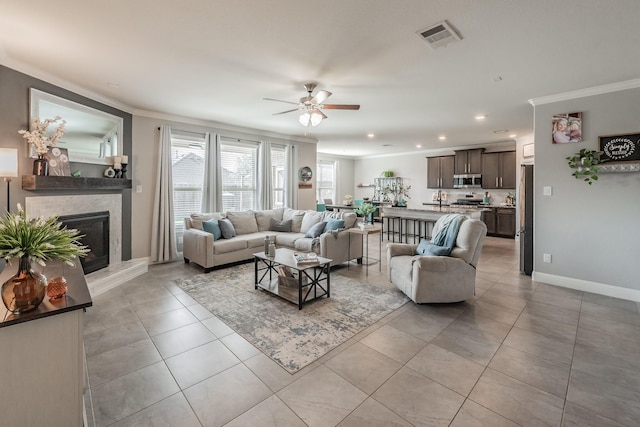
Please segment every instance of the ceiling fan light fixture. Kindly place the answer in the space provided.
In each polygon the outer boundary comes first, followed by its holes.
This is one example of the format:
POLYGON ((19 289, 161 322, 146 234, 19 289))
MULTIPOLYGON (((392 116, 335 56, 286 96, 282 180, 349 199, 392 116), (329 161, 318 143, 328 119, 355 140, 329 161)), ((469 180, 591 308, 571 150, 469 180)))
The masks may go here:
POLYGON ((311 110, 313 111, 307 111, 299 116, 299 121, 302 125, 306 127, 311 126, 315 127, 315 126, 319 125, 326 116, 316 109, 311 110))

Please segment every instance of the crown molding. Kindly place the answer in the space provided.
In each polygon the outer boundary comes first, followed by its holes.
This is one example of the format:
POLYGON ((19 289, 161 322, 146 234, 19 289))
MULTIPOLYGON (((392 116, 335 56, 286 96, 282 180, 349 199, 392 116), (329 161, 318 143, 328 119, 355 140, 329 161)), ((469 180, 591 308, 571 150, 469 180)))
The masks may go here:
POLYGON ((598 95, 631 89, 640 88, 640 79, 630 80, 609 84, 588 88, 552 95, 529 99, 528 102, 533 106, 541 105, 591 96, 598 95))

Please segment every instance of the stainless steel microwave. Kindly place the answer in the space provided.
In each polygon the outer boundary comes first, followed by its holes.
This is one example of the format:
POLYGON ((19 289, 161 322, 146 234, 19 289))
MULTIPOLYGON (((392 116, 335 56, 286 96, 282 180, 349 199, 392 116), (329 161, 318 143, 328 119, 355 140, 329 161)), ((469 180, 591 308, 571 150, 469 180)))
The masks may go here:
POLYGON ((481 188, 482 184, 482 176, 473 174, 464 174, 460 175, 454 175, 453 180, 453 188, 481 188))

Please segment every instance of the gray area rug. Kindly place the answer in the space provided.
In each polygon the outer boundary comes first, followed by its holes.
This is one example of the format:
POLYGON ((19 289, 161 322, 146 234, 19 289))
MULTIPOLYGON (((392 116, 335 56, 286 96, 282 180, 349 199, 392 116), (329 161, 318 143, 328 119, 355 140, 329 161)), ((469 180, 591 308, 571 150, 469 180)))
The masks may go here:
POLYGON ((297 306, 265 291, 254 289, 254 268, 252 263, 227 268, 176 281, 178 286, 239 334, 288 371, 294 373, 311 363, 407 302, 408 298, 397 289, 388 289, 369 283, 364 283, 336 274, 331 274, 331 297, 313 301, 299 310, 297 306))

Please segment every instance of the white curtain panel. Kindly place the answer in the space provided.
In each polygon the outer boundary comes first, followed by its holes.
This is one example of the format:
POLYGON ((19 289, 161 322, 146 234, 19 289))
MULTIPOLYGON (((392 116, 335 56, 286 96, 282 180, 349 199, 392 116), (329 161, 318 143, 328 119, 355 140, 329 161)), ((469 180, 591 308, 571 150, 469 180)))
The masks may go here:
POLYGON ((153 262, 165 262, 177 259, 177 249, 175 231, 175 225, 173 209, 173 193, 172 172, 171 149, 171 128, 167 125, 162 125, 160 129, 158 162, 155 197, 154 198, 154 206, 152 220, 151 257, 153 262))
POLYGON ((285 180, 286 186, 285 185, 284 203, 286 207, 297 208, 297 190, 296 186, 297 182, 297 157, 295 154, 295 146, 290 144, 286 146, 285 152, 286 172, 285 180))
POLYGON ((268 141, 261 141, 258 150, 258 209, 264 210, 273 208, 273 192, 271 174, 271 143, 268 141))
POLYGON ((205 170, 203 180, 203 190, 201 208, 202 213, 218 212, 222 210, 222 169, 219 164, 220 154, 220 138, 218 134, 214 134, 207 132, 205 135, 205 170))

